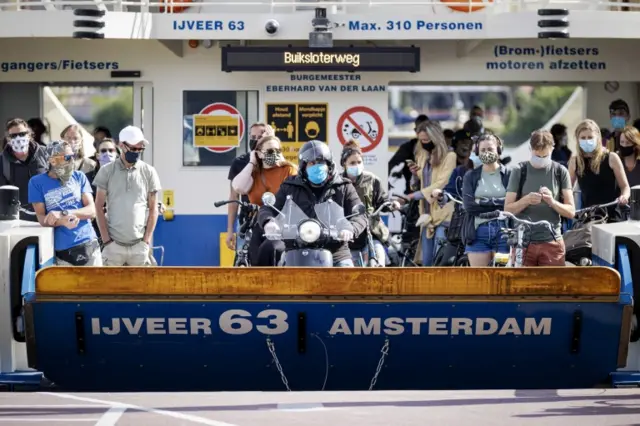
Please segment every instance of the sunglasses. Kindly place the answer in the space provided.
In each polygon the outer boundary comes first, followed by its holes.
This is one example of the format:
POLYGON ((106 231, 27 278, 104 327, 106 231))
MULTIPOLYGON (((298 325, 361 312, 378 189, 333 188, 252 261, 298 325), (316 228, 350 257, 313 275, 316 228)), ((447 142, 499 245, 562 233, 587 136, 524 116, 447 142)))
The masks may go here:
POLYGON ((273 149, 269 149, 261 152, 263 152, 263 154, 268 155, 279 154, 282 152, 281 149, 275 148, 271 148, 273 149))
POLYGON ((104 149, 100 149, 100 153, 114 153, 115 151, 115 149, 111 149, 103 148, 104 149))
POLYGON ((56 155, 51 157, 51 163, 54 164, 59 164, 65 162, 69 162, 73 160, 75 155, 71 154, 69 155, 56 155))
POLYGON ((130 145, 126 143, 124 143, 124 144, 129 151, 133 152, 137 152, 141 153, 144 152, 145 148, 139 148, 133 147, 130 145))
POLYGON ((9 133, 9 138, 24 137, 29 135, 29 132, 27 131, 25 131, 23 132, 9 133))

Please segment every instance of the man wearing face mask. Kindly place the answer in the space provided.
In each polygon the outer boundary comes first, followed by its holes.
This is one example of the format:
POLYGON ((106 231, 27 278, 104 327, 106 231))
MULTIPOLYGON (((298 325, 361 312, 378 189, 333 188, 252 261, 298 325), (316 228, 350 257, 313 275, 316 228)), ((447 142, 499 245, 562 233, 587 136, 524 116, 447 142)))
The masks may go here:
POLYGON ((534 221, 546 220, 550 222, 553 228, 553 236, 544 226, 532 227, 525 236, 530 243, 524 254, 524 266, 565 266, 565 248, 561 232, 561 217, 572 219, 575 214, 574 201, 569 173, 565 167, 551 160, 554 143, 553 135, 548 130, 539 130, 532 133, 530 141, 532 155, 530 161, 521 163, 519 167, 512 169, 506 193, 504 210, 527 220, 534 221))
POLYGON ((150 266, 154 263, 151 251, 151 240, 157 223, 159 212, 157 195, 161 188, 159 178, 156 169, 139 158, 149 144, 139 127, 127 126, 119 134, 121 154, 118 159, 101 167, 93 182, 97 189, 96 202, 96 214, 103 245, 102 255, 106 266, 150 266), (108 206, 108 218, 103 209, 106 202, 108 206))
MULTIPOLYGON (((263 123, 255 123, 250 127, 249 142, 249 152, 241 155, 233 160, 228 175, 228 179, 230 182, 229 200, 236 200, 240 198, 243 201, 248 202, 247 196, 241 196, 233 187, 232 183, 236 176, 242 172, 249 163, 251 159, 251 154, 255 149, 258 141, 264 136, 275 136, 275 132, 270 125, 263 123)), ((235 251, 236 247, 241 247, 243 243, 240 241, 236 241, 237 237, 235 230, 237 224, 236 221, 237 218, 239 223, 243 223, 246 217, 246 212, 241 208, 238 216, 238 206, 234 203, 229 203, 228 206, 226 246, 231 250, 235 251)))
POLYGON ((74 159, 74 151, 70 144, 63 141, 57 141, 49 144, 47 148, 50 167, 48 173, 35 176, 29 182, 28 195, 29 201, 33 206, 41 226, 54 228, 54 246, 57 266, 102 266, 102 259, 99 244, 91 221, 95 216, 95 209, 91 187, 84 173, 75 170, 74 159))
MULTIPOLYGON (((315 205, 325 202, 330 199, 343 208, 345 217, 351 215, 355 206, 361 204, 359 197, 352 183, 337 173, 332 154, 328 146, 323 142, 315 140, 304 144, 299 151, 299 171, 297 176, 289 178, 282 183, 277 193, 274 207, 278 210, 282 209, 288 196, 292 199, 309 218, 316 218, 315 205)), ((338 237, 341 241, 330 243, 326 248, 333 253, 334 267, 354 267, 348 243, 359 236, 367 227, 366 217, 362 215, 357 215, 348 219, 353 227, 353 232, 346 230, 341 231, 338 237)), ((274 209, 269 206, 263 206, 259 212, 258 222, 263 228, 266 234, 276 233, 280 230, 273 219, 276 214, 274 209)))
MULTIPOLYGON (((31 211, 31 206, 26 207, 28 203, 28 187, 31 177, 47 172, 49 166, 45 149, 34 141, 32 137, 32 133, 26 122, 27 121, 18 118, 7 121, 6 130, 6 145, 0 156, 0 186, 6 185, 10 185, 18 187, 20 191, 20 203, 31 211)), ((37 221, 36 216, 20 213, 20 220, 37 221)))
POLYGON ((609 106, 610 121, 612 129, 608 138, 604 140, 606 148, 611 152, 618 152, 620 145, 620 134, 629 121, 630 119, 630 110, 628 104, 622 99, 616 99, 609 106))

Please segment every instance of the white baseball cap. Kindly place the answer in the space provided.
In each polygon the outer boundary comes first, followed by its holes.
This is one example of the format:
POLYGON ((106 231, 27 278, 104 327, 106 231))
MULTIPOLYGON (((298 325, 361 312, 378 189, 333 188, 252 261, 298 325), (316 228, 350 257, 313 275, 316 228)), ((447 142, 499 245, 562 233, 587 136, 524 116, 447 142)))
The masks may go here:
POLYGON ((131 145, 136 145, 142 141, 146 147, 150 143, 145 137, 141 129, 137 127, 130 125, 121 130, 119 134, 119 139, 120 143, 125 142, 131 145))

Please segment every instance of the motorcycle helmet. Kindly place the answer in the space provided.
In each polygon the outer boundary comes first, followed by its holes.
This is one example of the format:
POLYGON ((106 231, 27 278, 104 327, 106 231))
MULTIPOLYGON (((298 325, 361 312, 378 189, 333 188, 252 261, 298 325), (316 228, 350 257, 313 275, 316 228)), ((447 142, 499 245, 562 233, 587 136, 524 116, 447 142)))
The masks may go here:
POLYGON ((333 176, 335 169, 335 165, 331 151, 326 143, 318 140, 313 140, 304 144, 300 149, 298 154, 299 166, 299 173, 303 180, 309 182, 306 171, 308 163, 312 162, 315 163, 325 163, 328 167, 328 175, 329 177, 333 176))

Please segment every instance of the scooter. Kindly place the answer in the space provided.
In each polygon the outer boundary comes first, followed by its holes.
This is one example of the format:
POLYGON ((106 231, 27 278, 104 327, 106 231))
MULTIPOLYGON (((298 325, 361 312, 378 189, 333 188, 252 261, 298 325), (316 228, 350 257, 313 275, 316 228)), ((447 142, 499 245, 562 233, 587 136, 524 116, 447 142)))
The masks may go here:
POLYGON ((289 195, 281 211, 275 208, 275 195, 267 191, 262 198, 263 204, 275 210, 278 214, 274 219, 280 230, 276 233, 265 233, 265 238, 272 240, 280 240, 286 243, 286 249, 281 259, 281 266, 293 267, 297 266, 312 267, 333 267, 333 255, 326 247, 331 243, 339 242, 339 235, 341 231, 348 230, 353 232, 353 228, 348 219, 365 213, 365 206, 361 204, 355 206, 352 214, 345 217, 343 208, 331 200, 318 204, 314 208, 316 215, 316 219, 309 218, 292 199, 289 195))

